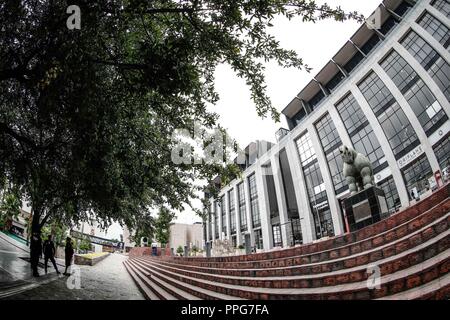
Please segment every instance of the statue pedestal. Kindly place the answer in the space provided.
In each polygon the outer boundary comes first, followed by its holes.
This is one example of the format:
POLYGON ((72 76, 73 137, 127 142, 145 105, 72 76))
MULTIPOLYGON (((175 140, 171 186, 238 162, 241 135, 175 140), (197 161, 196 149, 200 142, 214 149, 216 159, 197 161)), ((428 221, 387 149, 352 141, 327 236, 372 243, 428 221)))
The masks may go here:
POLYGON ((346 218, 350 232, 357 230, 382 220, 380 218, 388 213, 388 208, 384 192, 382 189, 375 187, 371 187, 346 198, 343 202, 346 218))

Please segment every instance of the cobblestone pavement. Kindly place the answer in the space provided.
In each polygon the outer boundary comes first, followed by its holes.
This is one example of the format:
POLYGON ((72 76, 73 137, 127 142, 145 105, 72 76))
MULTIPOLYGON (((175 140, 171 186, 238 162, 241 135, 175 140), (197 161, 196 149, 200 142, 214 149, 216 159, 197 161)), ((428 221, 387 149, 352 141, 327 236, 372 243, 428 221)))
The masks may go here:
POLYGON ((47 284, 44 284, 36 288, 11 296, 5 299, 12 300, 142 300, 144 298, 123 265, 123 261, 128 258, 120 254, 112 254, 94 266, 76 266, 80 271, 80 288, 76 289, 76 281, 72 281, 75 276, 69 277, 61 276, 56 280, 47 284))

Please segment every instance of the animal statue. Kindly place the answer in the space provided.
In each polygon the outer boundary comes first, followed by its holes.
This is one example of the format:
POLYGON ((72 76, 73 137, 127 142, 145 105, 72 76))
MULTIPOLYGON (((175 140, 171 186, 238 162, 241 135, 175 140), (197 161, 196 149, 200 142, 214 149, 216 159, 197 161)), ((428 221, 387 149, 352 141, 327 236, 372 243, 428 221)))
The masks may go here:
POLYGON ((371 187, 374 185, 373 172, 371 164, 368 158, 364 155, 347 146, 343 146, 339 148, 344 163, 343 166, 343 174, 346 179, 350 191, 352 195, 358 192, 371 187))

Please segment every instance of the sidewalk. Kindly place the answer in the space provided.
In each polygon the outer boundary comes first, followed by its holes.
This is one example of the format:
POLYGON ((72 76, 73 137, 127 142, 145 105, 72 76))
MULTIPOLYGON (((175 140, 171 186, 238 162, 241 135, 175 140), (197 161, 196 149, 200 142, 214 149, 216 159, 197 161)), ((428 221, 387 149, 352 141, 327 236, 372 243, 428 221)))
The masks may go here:
MULTIPOLYGON (((38 270, 41 275, 39 278, 33 278, 32 273, 31 266, 29 262, 29 248, 20 242, 1 232, 0 233, 0 299, 7 296, 35 288, 43 284, 56 280, 58 277, 52 265, 48 269, 49 273, 46 275, 43 267, 43 260, 41 259, 38 270)), ((64 264, 61 259, 57 259, 57 264, 59 268, 63 268, 64 264)))

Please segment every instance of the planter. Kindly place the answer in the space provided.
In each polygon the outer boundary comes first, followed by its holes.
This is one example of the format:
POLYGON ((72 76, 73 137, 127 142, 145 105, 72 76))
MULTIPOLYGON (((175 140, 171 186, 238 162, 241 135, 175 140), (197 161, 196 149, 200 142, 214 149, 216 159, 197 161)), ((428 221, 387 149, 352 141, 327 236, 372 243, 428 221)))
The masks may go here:
POLYGON ((74 264, 79 265, 88 265, 92 266, 96 264, 104 259, 110 255, 110 253, 103 253, 101 254, 89 254, 81 255, 75 254, 74 259, 74 264))

